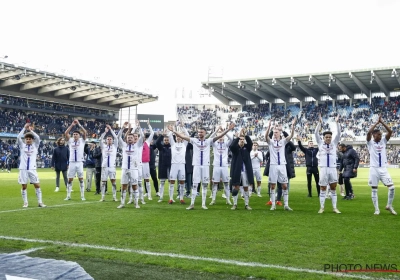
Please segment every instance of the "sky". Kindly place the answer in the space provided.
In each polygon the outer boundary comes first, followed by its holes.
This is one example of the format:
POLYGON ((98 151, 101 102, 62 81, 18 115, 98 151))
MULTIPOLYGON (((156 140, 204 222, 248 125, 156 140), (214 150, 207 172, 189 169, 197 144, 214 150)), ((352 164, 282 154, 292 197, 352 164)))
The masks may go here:
POLYGON ((203 102, 208 104, 218 102, 215 98, 198 98, 201 82, 207 80, 209 69, 222 74, 224 79, 234 79, 359 69, 378 67, 400 66, 398 19, 400 0, 292 1, 227 1, 223 0, 181 1, 118 1, 87 0, 83 1, 2 0, 1 7, 0 57, 8 54, 7 62, 109 84, 147 92, 160 96, 158 101, 138 106, 138 113, 155 114, 165 114, 165 120, 176 120, 176 104, 186 104, 203 102), (182 91, 186 93, 185 98, 181 99, 182 91), (193 98, 187 98, 191 90, 193 98), (181 94, 175 99, 175 91, 181 94))

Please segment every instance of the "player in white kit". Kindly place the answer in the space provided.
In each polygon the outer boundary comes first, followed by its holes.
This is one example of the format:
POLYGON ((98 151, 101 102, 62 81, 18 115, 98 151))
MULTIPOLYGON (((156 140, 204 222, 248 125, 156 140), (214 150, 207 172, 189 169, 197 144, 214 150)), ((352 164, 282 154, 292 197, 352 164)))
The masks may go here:
POLYGON ((81 125, 77 119, 75 119, 65 132, 65 138, 68 144, 70 153, 68 172, 67 196, 65 200, 70 200, 71 198, 72 183, 76 174, 80 184, 81 200, 85 202, 84 192, 85 188, 84 187, 83 173, 84 151, 85 141, 87 136, 87 132, 81 125), (81 132, 78 130, 73 131, 71 139, 70 136, 70 132, 72 128, 77 125, 81 128, 83 134, 81 138, 81 132))
MULTIPOLYGON (((262 197, 261 194, 261 182, 262 178, 261 169, 261 164, 263 160, 262 152, 258 151, 258 144, 257 142, 253 142, 253 145, 252 150, 250 153, 250 157, 252 162, 253 172, 254 175, 256 179, 257 185, 257 195, 258 197, 262 197)), ((250 193, 252 192, 250 191, 249 191, 250 193)))
POLYGON ((24 208, 28 207, 27 191, 27 187, 28 181, 34 185, 39 207, 46 207, 42 201, 42 194, 39 182, 39 178, 36 169, 37 168, 36 161, 40 140, 39 136, 33 131, 33 127, 27 122, 24 127, 20 132, 17 137, 18 144, 20 148, 20 157, 19 172, 18 183, 22 185, 21 193, 23 201, 23 206, 24 208), (24 136, 25 143, 20 139, 24 136), (30 130, 25 135, 24 134, 25 130, 30 130))
MULTIPOLYGON (((138 133, 130 133, 128 129, 126 139, 126 143, 122 138, 122 133, 119 133, 118 144, 122 151, 122 170, 121 183, 122 187, 121 194, 121 204, 116 208, 124 208, 125 204, 126 194, 129 181, 132 185, 132 190, 135 208, 140 208, 138 201, 138 192, 137 188, 138 180, 139 154, 139 146, 137 145, 138 139, 138 133)), ((121 129, 126 129, 129 123, 126 121, 121 129)))
POLYGON ((285 138, 281 138, 280 134, 281 130, 277 128, 274 129, 272 140, 269 136, 272 120, 270 120, 268 128, 265 135, 266 141, 269 145, 270 159, 269 182, 271 187, 270 194, 272 205, 270 210, 276 210, 275 199, 275 187, 277 182, 281 183, 283 192, 284 204, 284 210, 292 211, 288 204, 288 200, 289 196, 287 187, 288 179, 286 167, 285 146, 291 139, 293 137, 294 133, 295 126, 297 121, 297 117, 295 117, 292 122, 292 127, 291 134, 285 138))
MULTIPOLYGON (((183 198, 184 194, 184 189, 186 177, 185 165, 186 163, 185 159, 186 153, 186 149, 188 142, 187 140, 184 140, 178 136, 176 136, 176 143, 174 140, 173 135, 174 132, 176 134, 172 125, 169 125, 168 128, 170 131, 168 134, 169 142, 171 146, 171 167, 169 179, 170 179, 169 192, 169 204, 171 204, 175 201, 173 200, 174 192, 174 185, 176 180, 180 181, 179 182, 179 197, 181 205, 186 203, 183 198)), ((189 137, 189 134, 182 124, 181 129, 185 136, 189 137)))
MULTIPOLYGON (((147 122, 148 128, 150 131, 150 135, 145 141, 145 136, 141 127, 140 126, 140 122, 138 121, 137 120, 136 124, 138 128, 140 136, 138 140, 139 154, 139 163, 138 172, 139 178, 138 182, 139 200, 140 200, 142 204, 146 204, 144 200, 144 194, 142 184, 142 180, 144 179, 147 189, 151 189, 148 187, 149 185, 150 172, 149 167, 148 161, 147 164, 143 164, 143 151, 145 143, 149 148, 152 139, 154 135, 154 131, 153 131, 151 126, 149 120, 147 122), (147 167, 144 169, 145 165, 147 167)), ((152 199, 150 194, 149 200, 153 200, 152 199)))
MULTIPOLYGON (((213 143, 213 151, 214 155, 213 166, 213 175, 212 179, 213 183, 212 192, 212 200, 210 205, 215 205, 216 196, 219 182, 222 181, 224 185, 224 189, 227 205, 233 205, 230 201, 230 196, 229 179, 230 179, 228 166, 228 156, 229 148, 231 144, 233 139, 233 135, 231 133, 227 133, 226 135, 227 141, 224 136, 217 141, 213 143)), ((214 135, 218 135, 224 131, 221 125, 216 131, 214 135)), ((214 137, 213 133, 210 137, 214 137)))
POLYGON ((339 115, 335 118, 336 126, 336 134, 334 139, 332 139, 333 132, 327 131, 323 132, 323 142, 321 139, 319 133, 321 127, 322 121, 321 113, 319 116, 319 122, 316 128, 315 133, 315 138, 318 146, 319 151, 317 156, 318 160, 318 165, 320 168, 320 178, 319 182, 320 188, 320 209, 318 213, 322 214, 324 211, 326 196, 327 185, 330 187, 330 193, 333 208, 333 212, 338 214, 342 213, 337 209, 337 201, 336 188, 338 179, 337 168, 336 170, 337 160, 337 149, 341 134, 340 130, 339 119, 339 115))
POLYGON ((377 190, 379 182, 380 181, 386 186, 388 187, 388 202, 386 208, 392 215, 398 215, 393 208, 392 204, 394 197, 395 189, 394 184, 390 175, 387 169, 387 159, 386 146, 392 134, 391 128, 384 123, 384 122, 380 115, 378 120, 369 130, 366 137, 368 150, 370 155, 370 166, 369 179, 368 183, 372 190, 372 199, 375 210, 374 214, 379 216, 380 212, 378 205, 378 199, 377 190), (378 129, 374 129, 379 123, 383 125, 387 132, 384 138, 382 140, 382 132, 378 129))
MULTIPOLYGON (((117 136, 113 130, 110 125, 106 124, 105 132, 101 135, 100 140, 100 146, 102 153, 101 178, 101 201, 105 201, 105 190, 107 179, 109 178, 111 182, 112 186, 113 201, 117 201, 116 192, 117 192, 116 183, 116 159, 118 144, 118 140, 117 136), (106 138, 106 143, 103 142, 105 135, 109 132, 113 135, 108 135, 106 138)), ((121 129, 119 133, 122 133, 122 129, 121 129)))
POLYGON ((231 123, 228 129, 224 131, 219 135, 213 138, 205 139, 206 130, 203 128, 198 129, 198 138, 190 138, 178 132, 175 133, 177 136, 189 142, 193 145, 193 184, 191 202, 190 206, 185 209, 190 210, 194 209, 194 205, 195 199, 197 195, 197 187, 200 182, 202 183, 202 208, 206 210, 207 209, 206 204, 207 187, 209 182, 209 175, 210 153, 210 146, 216 141, 227 134, 231 130, 234 128, 235 124, 231 123))

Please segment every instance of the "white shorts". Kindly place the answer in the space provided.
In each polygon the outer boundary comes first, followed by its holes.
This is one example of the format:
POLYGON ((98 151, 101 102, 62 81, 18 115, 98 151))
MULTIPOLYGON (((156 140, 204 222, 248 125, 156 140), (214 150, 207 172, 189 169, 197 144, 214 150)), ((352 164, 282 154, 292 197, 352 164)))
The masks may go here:
POLYGON ((143 179, 150 179, 150 173, 149 162, 144 162, 146 163, 142 163, 142 175, 143 179))
POLYGON ((276 184, 277 182, 282 183, 288 183, 287 171, 286 170, 286 165, 270 165, 269 174, 269 178, 268 182, 272 184, 276 184))
POLYGON ((329 185, 338 181, 338 175, 336 167, 320 167, 319 175, 320 175, 319 185, 324 187, 329 185))
POLYGON ((114 167, 102 167, 101 172, 101 181, 107 181, 108 177, 111 180, 115 180, 116 178, 116 168, 114 167))
POLYGON ((186 176, 185 168, 185 164, 183 163, 178 164, 172 163, 174 164, 171 164, 170 176, 169 178, 170 180, 174 180, 185 181, 185 174, 186 176))
POLYGON ((370 167, 368 185, 371 186, 377 187, 380 181, 386 186, 394 185, 391 177, 386 167, 370 167))
POLYGON ((83 162, 70 162, 69 165, 67 176, 69 178, 74 178, 76 174, 78 178, 83 178, 83 162))
POLYGON ((205 184, 208 184, 209 182, 209 166, 193 166, 193 184, 197 184, 201 182, 205 184))
POLYGON ((122 169, 121 184, 128 184, 129 182, 133 185, 137 185, 138 183, 138 170, 136 169, 122 169))
POLYGON ((254 170, 253 168, 253 173, 256 179, 256 182, 260 182, 262 181, 261 168, 255 168, 254 170))
POLYGON ((222 179, 222 182, 229 182, 230 176, 229 178, 228 167, 214 166, 213 170, 213 174, 212 181, 215 183, 219 183, 222 179))
POLYGON ((29 182, 33 184, 39 183, 39 178, 36 170, 19 170, 19 174, 18 181, 19 184, 27 184, 29 178, 29 182))
POLYGON ((246 187, 250 186, 249 185, 249 183, 246 171, 242 171, 241 174, 241 186, 246 187))

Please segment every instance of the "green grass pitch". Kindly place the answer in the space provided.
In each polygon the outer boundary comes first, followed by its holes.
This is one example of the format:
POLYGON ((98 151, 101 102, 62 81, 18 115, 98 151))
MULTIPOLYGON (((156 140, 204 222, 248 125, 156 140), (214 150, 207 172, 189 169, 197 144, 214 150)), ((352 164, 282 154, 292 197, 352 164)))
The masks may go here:
MULTIPOLYGON (((153 191, 153 200, 137 209, 130 205, 123 209, 117 209, 119 202, 113 202, 111 194, 106 196, 106 202, 97 202, 101 198, 93 192, 86 192, 86 202, 81 202, 78 184, 75 179, 71 201, 64 201, 66 194, 65 187, 55 194, 55 173, 49 169, 39 170, 44 203, 50 207, 44 209, 38 208, 33 186, 28 186, 29 209, 23 211, 20 187, 17 182, 18 170, 14 169, 12 173, 0 172, 0 254, 44 247, 28 255, 76 261, 95 279, 243 279, 333 279, 366 276, 371 278, 380 277, 400 277, 400 273, 373 273, 369 272, 345 274, 323 273, 325 264, 395 264, 400 271, 400 218, 384 210, 387 200, 387 188, 380 184, 378 191, 381 214, 374 217, 370 189, 367 185, 368 169, 359 169, 359 177, 352 180, 356 198, 350 201, 338 197, 338 208, 343 214, 333 214, 331 201, 327 199, 324 214, 318 214, 319 201, 313 184, 313 198, 307 198, 305 168, 296 168, 296 178, 291 181, 289 204, 295 211, 289 212, 278 206, 276 211, 271 211, 265 204, 268 199, 267 190, 267 176, 262 179, 262 198, 252 196, 249 201, 253 211, 244 210, 244 201, 239 199, 238 210, 232 211, 218 191, 217 205, 201 210, 201 197, 196 198, 195 211, 184 210, 187 205, 168 204, 168 190, 166 189, 163 203, 158 203, 153 191)), ((395 184, 400 184, 400 173, 398 169, 389 169, 395 184)), ((396 193, 393 205, 400 211, 400 193, 396 193)))

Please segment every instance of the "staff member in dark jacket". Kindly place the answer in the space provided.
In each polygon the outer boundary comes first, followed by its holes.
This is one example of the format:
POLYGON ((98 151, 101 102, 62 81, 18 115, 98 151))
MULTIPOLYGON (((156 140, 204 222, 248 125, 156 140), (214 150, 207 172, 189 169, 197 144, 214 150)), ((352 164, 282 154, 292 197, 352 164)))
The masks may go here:
POLYGON ((157 175, 155 161, 156 163, 156 150, 157 148, 155 144, 155 140, 157 139, 157 136, 153 136, 153 139, 150 146, 150 161, 149 163, 150 173, 157 196, 159 196, 159 192, 158 181, 157 175))
POLYGON ((185 197, 190 197, 190 190, 192 189, 193 185, 193 164, 192 166, 193 158, 193 145, 190 143, 188 143, 186 148, 185 161, 185 171, 186 175, 185 188, 186 192, 185 197))
POLYGON ((339 169, 339 172, 343 174, 343 179, 345 186, 346 195, 344 199, 353 199, 354 195, 351 182, 350 183, 350 178, 355 178, 357 175, 357 171, 359 163, 359 157, 357 153, 350 144, 346 146, 346 145, 342 143, 342 144, 338 145, 340 150, 343 154, 341 162, 339 169))
POLYGON ((158 176, 160 180, 160 198, 158 202, 162 202, 163 201, 163 197, 165 181, 169 179, 169 177, 171 166, 171 146, 166 132, 165 131, 162 135, 157 138, 156 145, 159 152, 158 176))
MULTIPOLYGON (((102 166, 101 168, 102 162, 102 152, 100 147, 98 146, 96 146, 93 151, 92 154, 93 158, 95 161, 95 182, 96 190, 95 195, 99 195, 101 192, 101 174, 102 166)), ((107 182, 106 180, 105 192, 107 192, 107 182)))
POLYGON ((234 199, 234 206, 230 209, 234 210, 237 209, 237 204, 239 188, 242 185, 244 189, 245 209, 252 210, 252 209, 249 205, 249 195, 248 186, 250 185, 254 186, 254 178, 252 165, 251 160, 250 153, 252 149, 253 143, 249 136, 245 135, 248 132, 243 128, 240 133, 238 138, 234 139, 231 144, 230 149, 232 153, 232 159, 231 170, 232 184, 233 186, 232 195, 234 199))
POLYGON ((96 162, 94 158, 93 157, 93 152, 96 147, 96 142, 93 141, 85 145, 85 149, 84 151, 87 156, 86 159, 85 163, 86 169, 86 191, 90 192, 91 191, 92 181, 93 177, 95 177, 95 171, 96 173, 95 166, 96 162))
POLYGON ((65 138, 61 137, 59 138, 58 138, 56 142, 57 146, 53 151, 53 153, 51 165, 52 169, 54 169, 56 173, 56 187, 55 192, 59 192, 60 172, 62 172, 62 173, 65 185, 67 187, 68 180, 67 177, 67 173, 69 162, 70 153, 68 147, 65 146, 65 138))
POLYGON ((318 148, 314 148, 313 142, 311 141, 308 142, 308 146, 307 150, 302 144, 301 141, 298 141, 298 146, 305 156, 307 170, 306 173, 307 177, 308 197, 312 197, 312 187, 311 183, 312 179, 312 176, 314 176, 317 192, 319 197, 320 192, 319 179, 318 160, 316 156, 319 150, 318 148))

